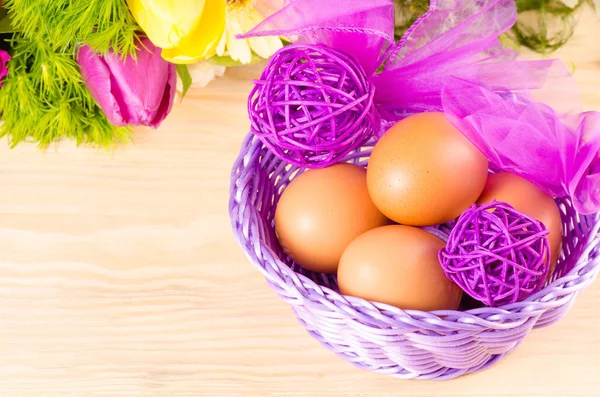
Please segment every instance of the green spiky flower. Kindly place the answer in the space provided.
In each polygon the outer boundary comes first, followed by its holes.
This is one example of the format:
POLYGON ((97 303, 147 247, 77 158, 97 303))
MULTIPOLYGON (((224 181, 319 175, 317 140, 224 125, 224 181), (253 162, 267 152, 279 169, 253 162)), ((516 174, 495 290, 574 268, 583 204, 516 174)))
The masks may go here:
POLYGON ((0 129, 0 136, 7 136, 12 147, 23 141, 35 141, 43 148, 63 138, 73 139, 79 144, 89 144, 96 146, 110 147, 117 143, 129 140, 130 134, 128 128, 116 128, 109 123, 102 111, 96 104, 84 83, 72 53, 55 52, 42 35, 30 40, 20 35, 16 35, 11 41, 13 56, 8 65, 9 73, 0 92, 0 108, 3 123, 0 129))
POLYGON ((4 5, 11 14, 13 26, 28 38, 32 38, 42 35, 46 37, 56 51, 71 51, 76 44, 85 43, 97 52, 104 54, 110 50, 127 55, 135 53, 139 28, 132 16, 125 0, 5 0, 4 5))

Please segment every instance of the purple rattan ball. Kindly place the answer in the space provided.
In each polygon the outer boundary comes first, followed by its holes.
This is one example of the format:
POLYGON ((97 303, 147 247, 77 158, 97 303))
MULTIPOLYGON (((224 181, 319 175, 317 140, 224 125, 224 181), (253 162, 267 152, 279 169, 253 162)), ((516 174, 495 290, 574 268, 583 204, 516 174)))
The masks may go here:
POLYGON ((520 301, 541 289, 547 277, 550 265, 550 248, 547 236, 549 232, 543 224, 519 212, 506 203, 494 201, 480 206, 474 205, 462 214, 450 234, 446 247, 440 251, 439 258, 446 275, 460 286, 467 294, 491 307, 496 307, 520 301))
POLYGON ((360 64, 354 59, 344 53, 322 45, 294 44, 282 48, 270 60, 249 96, 248 108, 252 131, 278 157, 299 167, 312 168, 326 167, 342 160, 346 155, 364 144, 379 131, 380 121, 373 103, 374 88, 360 64))

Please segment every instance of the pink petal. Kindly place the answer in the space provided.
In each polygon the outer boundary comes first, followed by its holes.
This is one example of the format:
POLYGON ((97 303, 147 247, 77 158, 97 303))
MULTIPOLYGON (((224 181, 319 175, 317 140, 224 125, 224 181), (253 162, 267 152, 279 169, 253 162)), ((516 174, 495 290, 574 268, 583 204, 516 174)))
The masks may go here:
POLYGON ((152 126, 161 106, 169 78, 169 63, 161 57, 161 50, 153 45, 148 39, 142 39, 140 48, 137 53, 137 59, 130 57, 123 60, 117 55, 111 54, 106 56, 106 61, 112 77, 118 86, 123 103, 122 110, 127 109, 128 115, 123 117, 131 124, 152 126))
POLYGON ((127 125, 127 120, 125 120, 121 111, 121 107, 114 94, 116 93, 122 105, 123 99, 119 89, 118 84, 112 77, 108 66, 104 59, 96 54, 87 45, 80 48, 77 60, 85 83, 92 96, 103 111, 110 122, 116 126, 123 126, 127 125))

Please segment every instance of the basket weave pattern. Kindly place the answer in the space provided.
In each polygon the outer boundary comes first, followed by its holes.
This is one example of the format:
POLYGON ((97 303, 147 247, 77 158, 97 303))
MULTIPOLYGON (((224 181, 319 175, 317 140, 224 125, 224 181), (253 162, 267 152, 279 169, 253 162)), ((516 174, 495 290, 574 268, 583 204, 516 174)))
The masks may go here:
MULTIPOLYGON (((547 326, 559 320, 570 308, 577 294, 592 283, 600 269, 600 240, 596 237, 600 226, 600 216, 578 216, 568 200, 559 201, 563 222, 563 251, 555 272, 544 288, 524 301, 495 308, 486 307, 464 311, 442 311, 434 312, 404 311, 393 307, 339 294, 335 276, 310 272, 295 265, 282 251, 275 236, 273 219, 277 201, 287 185, 301 170, 278 159, 252 134, 248 133, 232 171, 231 180, 230 215, 235 236, 251 262, 261 271, 270 287, 289 304, 308 333, 336 354, 361 368, 405 379, 449 379, 489 367, 518 346, 532 329, 547 326)), ((373 142, 348 156, 346 161, 366 166, 373 142)))

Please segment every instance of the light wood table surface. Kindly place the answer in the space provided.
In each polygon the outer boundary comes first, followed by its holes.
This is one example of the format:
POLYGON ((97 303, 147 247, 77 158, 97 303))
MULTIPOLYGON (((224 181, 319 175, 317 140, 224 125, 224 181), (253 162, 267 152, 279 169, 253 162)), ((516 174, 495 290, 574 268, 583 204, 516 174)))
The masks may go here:
MULTIPOLYGON (((600 280, 580 296, 567 316, 554 326, 533 332, 518 350, 487 371, 446 382, 402 381, 358 370, 317 344, 298 323, 289 308, 270 290, 233 240, 227 208, 230 170, 248 126, 244 105, 254 71, 235 69, 203 90, 195 91, 176 108, 160 130, 138 130, 135 144, 121 148, 113 156, 64 143, 41 154, 34 145, 21 145, 11 151, 4 141, 0 146, 0 396, 295 396, 318 397, 347 396, 479 397, 488 396, 600 396, 600 280)), ((575 73, 587 108, 600 110, 600 24, 590 10, 582 15, 576 37, 555 55, 576 65, 575 73)))

